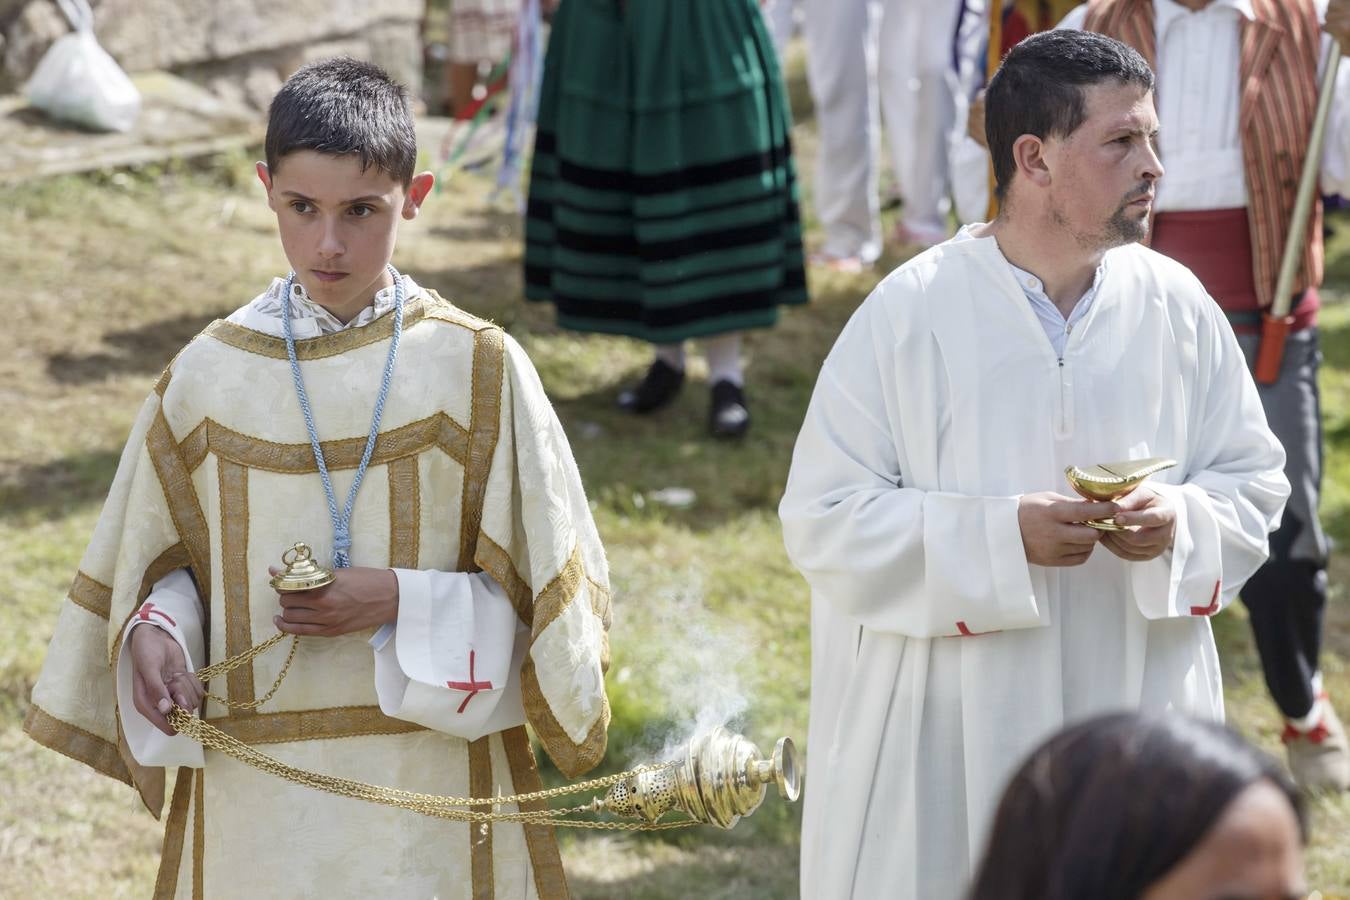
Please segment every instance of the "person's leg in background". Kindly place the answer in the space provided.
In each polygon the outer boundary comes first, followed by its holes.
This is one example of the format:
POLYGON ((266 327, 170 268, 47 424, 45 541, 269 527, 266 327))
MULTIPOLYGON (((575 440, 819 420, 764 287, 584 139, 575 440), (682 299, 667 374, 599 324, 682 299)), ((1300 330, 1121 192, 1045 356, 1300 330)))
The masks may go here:
POLYGON ((903 200, 897 238, 902 243, 923 246, 937 244, 948 237, 949 183, 947 144, 955 116, 955 41, 963 5, 961 0, 884 0, 881 19, 877 74, 882 115, 893 166, 903 200))
POLYGON ((838 268, 857 269, 873 263, 881 253, 881 235, 876 161, 878 136, 875 82, 875 4, 870 0, 803 0, 803 31, 806 43, 807 69, 818 128, 819 140, 813 201, 825 234, 821 260, 838 268))
MULTIPOLYGON (((1269 424, 1287 452, 1286 473, 1293 489, 1279 529, 1270 536, 1270 558, 1245 584, 1240 594, 1246 606, 1268 689, 1286 722, 1283 734, 1291 770, 1300 786, 1315 790, 1345 790, 1350 788, 1350 746, 1343 726, 1322 687, 1319 658, 1327 591, 1328 546, 1318 516, 1323 457, 1317 373, 1320 357, 1316 327, 1289 334, 1279 378, 1273 385, 1257 385, 1269 424)), ((1244 344, 1254 344, 1254 338, 1243 335, 1244 344)))

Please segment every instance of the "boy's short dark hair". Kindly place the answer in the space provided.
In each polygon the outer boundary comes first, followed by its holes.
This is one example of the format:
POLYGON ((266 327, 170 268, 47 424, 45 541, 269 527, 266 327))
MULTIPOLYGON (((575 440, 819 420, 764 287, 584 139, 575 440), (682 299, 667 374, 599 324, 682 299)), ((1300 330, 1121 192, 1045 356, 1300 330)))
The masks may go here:
POLYGON ((1010 51, 988 85, 985 117, 986 137, 993 163, 998 198, 1003 201, 1016 171, 1012 147, 1020 136, 1030 134, 1042 139, 1070 136, 1086 119, 1085 88, 1108 80, 1152 90, 1155 76, 1141 54, 1119 41, 1096 33, 1065 29, 1059 29, 1028 36, 1010 51))
POLYGON ((288 78, 271 102, 265 144, 266 165, 275 173, 280 160, 292 152, 307 150, 333 155, 359 155, 363 170, 373 165, 399 181, 405 188, 411 183, 416 163, 416 135, 407 90, 376 64, 341 56, 309 63, 288 78))

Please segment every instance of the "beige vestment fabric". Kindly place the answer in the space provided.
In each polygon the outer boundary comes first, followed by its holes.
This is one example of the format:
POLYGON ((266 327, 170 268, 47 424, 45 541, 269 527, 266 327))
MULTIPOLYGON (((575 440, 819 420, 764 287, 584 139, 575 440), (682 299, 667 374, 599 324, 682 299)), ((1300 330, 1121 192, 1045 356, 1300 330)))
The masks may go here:
MULTIPOLYGON (((520 675, 526 716, 552 760, 570 777, 588 770, 603 757, 609 712, 602 678, 608 655, 609 592, 606 564, 567 441, 526 356, 499 328, 465 314, 432 293, 410 299, 380 436, 352 513, 352 565, 488 572, 505 589, 532 635, 520 675)), ((99 523, 62 610, 25 727, 36 740, 136 787, 156 815, 164 799, 164 770, 139 767, 121 743, 112 677, 123 627, 157 579, 175 568, 188 567, 204 600, 209 660, 230 657, 274 634, 275 594, 267 583, 267 568, 297 539, 311 544, 319 560, 331 559, 332 529, 282 340, 232 323, 210 325, 170 365, 138 415, 99 523)), ((204 770, 180 770, 169 812, 157 896, 256 896, 551 897, 567 894, 552 830, 514 825, 470 826, 333 796, 290 784, 208 750, 204 770)), ((524 728, 516 728, 470 742, 382 715, 376 701, 368 632, 303 640, 281 691, 255 713, 208 702, 204 714, 217 727, 289 764, 317 772, 428 793, 485 796, 533 790, 540 783, 524 728)), ((391 313, 361 327, 296 342, 336 496, 345 498, 361 454, 393 327, 391 313)), ((284 644, 210 685, 237 701, 266 692, 285 659, 284 644)))

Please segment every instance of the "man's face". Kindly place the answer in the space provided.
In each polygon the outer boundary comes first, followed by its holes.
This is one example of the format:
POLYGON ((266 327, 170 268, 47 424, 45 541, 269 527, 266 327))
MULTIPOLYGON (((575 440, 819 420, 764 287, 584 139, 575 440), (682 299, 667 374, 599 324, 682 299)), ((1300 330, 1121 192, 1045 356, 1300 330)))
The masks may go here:
POLYGON ((357 155, 333 156, 306 150, 286 154, 271 173, 261 162, 257 171, 268 193, 268 204, 276 213, 285 255, 310 298, 346 322, 372 301, 374 293, 391 282, 386 270, 395 245, 400 218, 414 219, 430 185, 430 174, 417 176, 407 192, 397 180, 374 166, 363 169, 357 155))
POLYGON ((1143 239, 1147 234, 1156 180, 1164 173, 1154 147, 1159 124, 1151 92, 1132 85, 1110 82, 1089 87, 1085 91, 1087 118, 1069 137, 1046 140, 1045 153, 1051 176, 1049 200, 1051 216, 1085 249, 1104 250, 1143 239))

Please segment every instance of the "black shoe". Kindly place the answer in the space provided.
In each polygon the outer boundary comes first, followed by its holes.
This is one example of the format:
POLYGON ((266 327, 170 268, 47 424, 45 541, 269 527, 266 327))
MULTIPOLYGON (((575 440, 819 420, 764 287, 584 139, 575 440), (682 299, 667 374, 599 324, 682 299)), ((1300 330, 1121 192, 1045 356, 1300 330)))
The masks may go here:
POLYGON ((709 417, 709 426, 712 436, 720 438, 741 438, 746 432, 750 424, 750 415, 742 388, 729 380, 722 380, 714 384, 711 391, 711 401, 709 417))
POLYGON ((634 387, 622 391, 617 398, 618 407, 626 411, 637 414, 644 414, 668 405, 678 393, 685 379, 685 371, 676 368, 659 359, 653 362, 641 382, 634 387))

